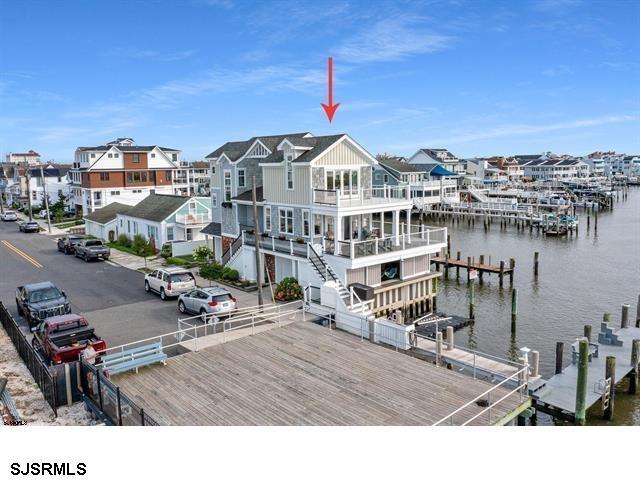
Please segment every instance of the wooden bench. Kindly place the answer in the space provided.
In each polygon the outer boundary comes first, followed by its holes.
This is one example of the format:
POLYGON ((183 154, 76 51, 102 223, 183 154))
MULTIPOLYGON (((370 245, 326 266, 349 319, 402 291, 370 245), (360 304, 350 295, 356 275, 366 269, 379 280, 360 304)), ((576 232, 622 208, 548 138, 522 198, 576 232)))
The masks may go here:
POLYGON ((139 367, 161 362, 166 365, 167 355, 162 352, 162 342, 155 343, 102 356, 102 360, 101 365, 104 371, 109 375, 114 375, 135 369, 137 374, 139 367))

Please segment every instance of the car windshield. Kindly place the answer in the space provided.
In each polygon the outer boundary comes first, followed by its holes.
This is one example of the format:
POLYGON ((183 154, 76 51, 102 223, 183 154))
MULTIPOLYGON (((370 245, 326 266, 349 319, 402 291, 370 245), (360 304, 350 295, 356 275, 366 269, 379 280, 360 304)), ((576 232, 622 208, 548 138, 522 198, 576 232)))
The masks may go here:
POLYGON ((230 294, 224 294, 220 295, 213 295, 212 297, 212 301, 217 302, 221 302, 230 301, 232 297, 231 296, 230 294))
POLYGON ((37 222, 26 222, 26 225, 29 226, 36 226, 38 225, 37 222))
POLYGON ((188 272, 184 272, 186 273, 179 273, 171 274, 170 277, 170 281, 173 282, 187 282, 195 280, 192 274, 188 272))
POLYGON ((39 302, 51 300, 58 298, 62 296, 61 292, 55 287, 51 286, 52 287, 47 287, 42 289, 31 292, 29 296, 29 302, 39 302))
POLYGON ((102 244, 102 242, 98 240, 90 240, 92 241, 88 241, 84 244, 87 246, 101 246, 102 244))

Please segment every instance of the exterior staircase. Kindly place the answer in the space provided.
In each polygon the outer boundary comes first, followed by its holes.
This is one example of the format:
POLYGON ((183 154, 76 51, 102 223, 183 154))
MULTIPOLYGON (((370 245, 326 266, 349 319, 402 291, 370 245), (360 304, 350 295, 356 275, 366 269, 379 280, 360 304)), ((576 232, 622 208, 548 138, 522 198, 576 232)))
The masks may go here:
POLYGON ((239 236, 235 239, 226 251, 222 254, 221 261, 221 265, 227 265, 238 253, 240 251, 243 244, 243 233, 241 232, 239 236))
POLYGON ((488 196, 475 187, 471 185, 470 184, 467 188, 468 192, 477 200, 480 202, 484 203, 488 203, 491 201, 488 196))
POLYGON ((336 284, 338 293, 343 302, 348 310, 354 313, 360 313, 371 319, 373 317, 369 306, 348 289, 331 267, 318 252, 314 249, 312 245, 308 243, 308 260, 312 268, 324 282, 331 281, 336 284), (354 297, 352 301, 352 294, 354 297))

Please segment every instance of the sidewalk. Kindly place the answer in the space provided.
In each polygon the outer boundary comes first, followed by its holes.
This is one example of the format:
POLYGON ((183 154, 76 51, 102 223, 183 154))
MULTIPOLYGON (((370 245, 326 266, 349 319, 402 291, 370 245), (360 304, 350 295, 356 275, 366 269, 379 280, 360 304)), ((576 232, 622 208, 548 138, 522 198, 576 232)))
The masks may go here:
MULTIPOLYGON (((49 233, 46 219, 41 219, 34 216, 33 219, 35 221, 45 230, 38 233, 42 234, 57 237, 64 235, 68 232, 58 228, 52 225, 51 229, 51 233, 49 233)), ((28 216, 22 213, 16 211, 19 221, 28 221, 28 216)))
POLYGON ((144 258, 112 248, 111 249, 110 261, 126 268, 134 270, 140 270, 145 268, 153 270, 164 266, 164 259, 160 257, 147 257, 146 264, 144 258))

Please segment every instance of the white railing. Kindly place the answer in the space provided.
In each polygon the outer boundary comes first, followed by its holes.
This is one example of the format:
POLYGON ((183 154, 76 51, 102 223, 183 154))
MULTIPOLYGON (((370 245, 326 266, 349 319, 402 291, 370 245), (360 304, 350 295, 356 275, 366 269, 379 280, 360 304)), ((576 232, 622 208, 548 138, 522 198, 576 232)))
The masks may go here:
POLYGON ((484 408, 479 412, 460 424, 464 426, 468 425, 482 415, 488 413, 488 421, 489 425, 493 424, 492 409, 515 393, 519 393, 521 402, 525 397, 528 383, 529 368, 527 364, 513 374, 487 390, 440 420, 434 423, 433 426, 443 425, 446 421, 449 425, 454 425, 454 417, 470 407, 477 408, 478 406, 477 402, 486 399, 488 406, 484 408), (499 389, 506 390, 497 400, 492 401, 492 393, 499 389), (505 384, 516 379, 517 379, 517 387, 508 390, 505 384))
POLYGON ((326 205, 340 207, 352 207, 379 204, 396 203, 411 200, 409 186, 392 187, 386 185, 379 187, 351 189, 313 189, 313 203, 322 205, 326 205))
POLYGON ((185 224, 202 224, 211 222, 211 213, 197 213, 195 214, 176 214, 176 223, 185 224))

